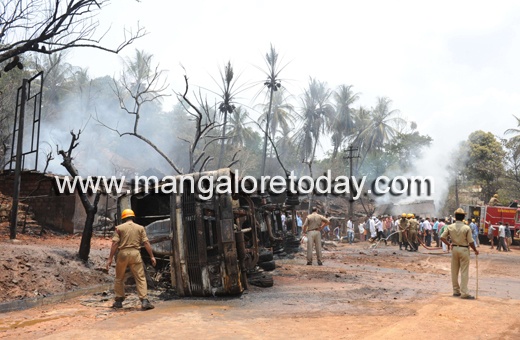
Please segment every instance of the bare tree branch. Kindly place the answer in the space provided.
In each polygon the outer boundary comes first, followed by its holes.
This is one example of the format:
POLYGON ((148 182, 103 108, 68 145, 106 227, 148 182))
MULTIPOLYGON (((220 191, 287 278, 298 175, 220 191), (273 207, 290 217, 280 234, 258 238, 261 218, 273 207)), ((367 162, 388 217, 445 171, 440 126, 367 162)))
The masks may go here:
POLYGON ((72 48, 81 47, 94 48, 116 54, 139 38, 147 34, 144 28, 138 26, 134 29, 124 29, 124 39, 115 49, 102 45, 102 41, 111 29, 110 27, 102 33, 98 33, 99 23, 97 17, 104 7, 109 4, 111 0, 56 0, 52 1, 40 0, 7 0, 2 2, 2 7, 0 13, 0 63, 12 59, 6 66, 4 70, 6 72, 15 67, 24 68, 18 57, 27 52, 34 52, 44 54, 50 54, 72 48))

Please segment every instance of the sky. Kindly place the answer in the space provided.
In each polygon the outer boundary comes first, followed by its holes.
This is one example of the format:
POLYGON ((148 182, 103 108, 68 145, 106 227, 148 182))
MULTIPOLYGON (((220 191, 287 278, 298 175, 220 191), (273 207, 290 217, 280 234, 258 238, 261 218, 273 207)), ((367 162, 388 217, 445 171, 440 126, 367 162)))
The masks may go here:
MULTIPOLYGON (((122 28, 136 26, 137 22, 149 32, 118 56, 92 50, 75 50, 69 57, 70 63, 89 68, 91 76, 117 75, 121 67, 121 57, 132 55, 134 47, 152 53, 162 69, 166 70, 172 90, 183 91, 183 72, 188 74, 191 84, 217 90, 214 79, 229 59, 240 76, 239 83, 249 84, 260 82, 254 90, 258 92, 265 77, 261 69, 265 69, 264 56, 272 44, 281 55, 281 64, 286 66, 280 74, 284 86, 295 96, 300 95, 311 77, 324 81, 333 89, 342 84, 353 85, 360 98, 356 105, 375 106, 377 96, 389 97, 403 118, 417 123, 419 132, 431 136, 434 142, 422 163, 422 169, 432 169, 449 161, 450 152, 473 131, 484 130, 503 138, 505 129, 517 127, 514 115, 520 116, 520 2, 510 1, 282 1, 214 1, 118 0, 105 7, 99 17, 101 28, 111 25, 104 44, 118 41, 121 37, 122 28)), ((254 106, 249 94, 238 100, 245 105, 254 106)))
MULTIPOLYGON (((121 67, 121 57, 129 57, 135 48, 147 51, 167 74, 173 90, 183 91, 183 75, 186 71, 192 85, 217 90, 218 71, 230 60, 239 76, 238 83, 248 85, 266 78, 260 69, 265 69, 264 57, 271 44, 279 51, 282 65, 287 65, 280 75, 282 82, 295 97, 302 93, 310 77, 326 82, 332 89, 341 84, 350 84, 361 95, 357 105, 374 106, 378 96, 388 96, 404 118, 417 123, 420 131, 433 137, 435 144, 447 147, 467 138, 470 132, 480 129, 502 136, 505 130, 517 125, 513 115, 520 116, 520 3, 512 1, 487 2, 471 1, 444 2, 392 1, 208 1, 118 0, 105 7, 100 15, 101 29, 110 23, 111 28, 103 43, 108 44, 120 38, 123 27, 135 27, 137 22, 147 30, 147 34, 117 56, 98 51, 80 49, 70 54, 70 63, 88 68, 92 77, 118 74, 121 67)), ((252 105, 250 95, 238 99, 245 105, 252 105)), ((263 88, 260 83, 255 90, 263 88)))

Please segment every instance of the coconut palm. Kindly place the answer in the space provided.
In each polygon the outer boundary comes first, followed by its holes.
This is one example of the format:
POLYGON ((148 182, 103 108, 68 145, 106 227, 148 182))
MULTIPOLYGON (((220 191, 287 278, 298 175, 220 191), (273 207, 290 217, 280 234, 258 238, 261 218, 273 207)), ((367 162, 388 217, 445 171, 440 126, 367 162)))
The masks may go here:
POLYGON ((245 120, 248 116, 247 111, 241 107, 237 107, 231 114, 229 117, 229 129, 228 134, 229 138, 229 142, 235 145, 242 147, 249 143, 254 141, 255 137, 255 131, 251 128, 247 126, 248 122, 245 120))
POLYGON ((331 90, 327 87, 326 83, 311 78, 308 87, 303 94, 302 103, 302 108, 301 117, 303 121, 303 127, 298 134, 296 138, 299 146, 299 153, 303 162, 311 163, 314 159, 316 148, 322 135, 326 130, 326 122, 333 117, 334 109, 329 103, 329 99, 331 95, 331 90))
POLYGON ((271 111, 269 111, 269 105, 263 105, 263 112, 259 119, 259 120, 262 125, 267 122, 268 117, 269 115, 269 134, 274 141, 278 132, 284 133, 284 131, 289 131, 293 124, 294 119, 292 115, 294 111, 294 107, 290 104, 283 88, 281 88, 273 93, 273 99, 271 105, 271 111))
POLYGON ((400 112, 399 111, 390 109, 392 101, 386 97, 379 97, 377 100, 377 105, 369 113, 369 118, 366 112, 358 112, 358 118, 357 127, 360 131, 353 142, 358 145, 363 155, 360 165, 370 152, 377 152, 382 150, 385 143, 389 142, 394 136, 396 132, 395 126, 399 124, 403 124, 404 120, 396 115, 400 112), (364 125, 362 130, 360 124, 364 125))
POLYGON ((340 85, 337 90, 332 94, 335 102, 335 114, 332 119, 329 120, 328 124, 332 134, 331 138, 333 146, 332 158, 336 157, 339 149, 344 140, 353 133, 354 125, 354 113, 351 106, 359 97, 358 93, 353 93, 352 89, 353 85, 340 85))
POLYGON ((223 119, 222 132, 221 147, 219 156, 218 167, 219 169, 221 167, 224 158, 225 148, 226 141, 225 141, 227 133, 226 129, 228 118, 228 114, 232 114, 235 110, 234 97, 234 87, 236 83, 236 78, 234 81, 234 74, 233 67, 229 61, 225 67, 224 72, 220 71, 221 80, 222 84, 219 85, 221 92, 221 101, 218 107, 218 111, 223 119))
POLYGON ((265 174, 266 161, 267 155, 267 151, 268 137, 273 136, 277 131, 270 135, 269 129, 271 128, 271 120, 273 103, 275 99, 275 93, 281 89, 281 83, 279 77, 280 73, 286 66, 280 67, 278 62, 279 55, 275 48, 271 45, 270 49, 268 53, 266 53, 265 60, 267 67, 267 72, 265 72, 267 79, 263 84, 269 89, 269 105, 265 115, 265 124, 263 149, 261 169, 261 175, 265 174))
POLYGON ((520 118, 519 118, 514 115, 513 115, 517 122, 517 127, 519 128, 511 128, 506 130, 505 133, 506 134, 514 134, 516 135, 511 138, 516 139, 520 139, 520 118))

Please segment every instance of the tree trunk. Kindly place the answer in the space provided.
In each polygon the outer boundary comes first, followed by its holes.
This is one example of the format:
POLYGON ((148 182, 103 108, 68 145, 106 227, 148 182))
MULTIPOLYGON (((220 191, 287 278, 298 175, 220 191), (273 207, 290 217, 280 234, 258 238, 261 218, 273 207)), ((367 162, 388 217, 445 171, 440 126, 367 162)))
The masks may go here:
POLYGON ((88 207, 84 206, 87 214, 81 239, 79 252, 78 255, 80 259, 86 262, 88 260, 91 247, 91 240, 93 232, 93 225, 95 216, 97 212, 97 207, 99 200, 101 196, 100 192, 96 192, 94 200, 94 203, 91 205, 87 198, 87 202, 89 202, 88 207))
MULTIPOLYGON (((92 236, 94 219, 97 212, 97 207, 101 194, 100 192, 96 192, 93 203, 90 202, 86 192, 82 192, 80 188, 76 187, 77 192, 81 202, 87 214, 86 218, 78 255, 84 262, 88 261, 90 250, 90 245, 92 236)), ((76 136, 73 131, 70 132, 72 136, 71 142, 67 152, 61 150, 57 152, 63 157, 63 162, 61 163, 72 177, 76 177, 80 174, 73 164, 71 155, 73 150, 78 144, 77 142, 81 133, 81 129, 76 136)))

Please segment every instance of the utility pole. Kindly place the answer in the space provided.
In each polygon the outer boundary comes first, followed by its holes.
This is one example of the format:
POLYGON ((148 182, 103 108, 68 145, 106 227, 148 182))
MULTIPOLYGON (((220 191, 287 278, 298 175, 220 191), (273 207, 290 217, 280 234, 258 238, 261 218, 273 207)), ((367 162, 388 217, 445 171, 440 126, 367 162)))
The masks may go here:
MULTIPOLYGON (((344 159, 348 159, 349 161, 349 170, 350 174, 349 176, 350 180, 349 182, 350 184, 353 179, 353 159, 356 158, 360 158, 359 154, 354 155, 354 152, 358 151, 358 148, 351 145, 350 144, 346 151, 348 152, 348 156, 345 156, 344 159)), ((349 190, 350 195, 349 200, 349 218, 352 222, 353 220, 353 201, 354 203, 353 194, 353 187, 351 184, 349 190)))
POLYGON ((459 203, 459 179, 461 176, 461 172, 458 172, 456 176, 455 183, 455 194, 456 208, 458 208, 460 207, 459 203))

